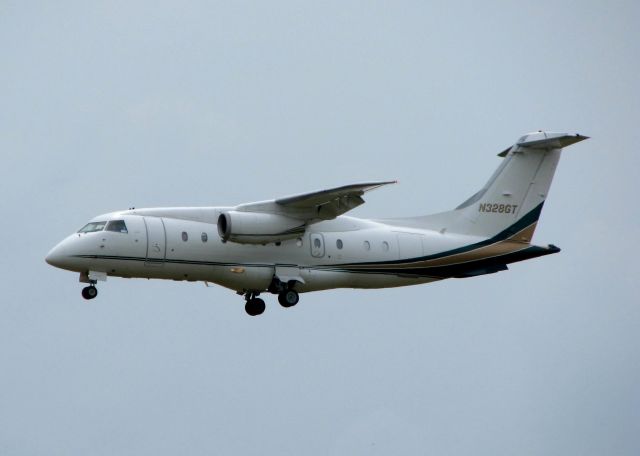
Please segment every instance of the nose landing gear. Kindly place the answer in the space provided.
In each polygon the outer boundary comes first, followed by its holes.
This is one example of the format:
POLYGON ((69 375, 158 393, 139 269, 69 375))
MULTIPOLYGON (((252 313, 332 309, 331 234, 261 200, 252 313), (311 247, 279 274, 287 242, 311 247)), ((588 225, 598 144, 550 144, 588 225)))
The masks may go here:
POLYGON ((83 283, 87 283, 90 285, 82 289, 82 297, 87 300, 93 299, 98 296, 98 291, 95 285, 96 285, 97 281, 107 281, 107 273, 105 272, 94 271, 88 270, 80 273, 79 281, 83 283))
POLYGON ((92 285, 86 287, 82 289, 82 296, 84 299, 89 300, 93 299, 98 295, 98 291, 94 284, 90 284, 92 285))

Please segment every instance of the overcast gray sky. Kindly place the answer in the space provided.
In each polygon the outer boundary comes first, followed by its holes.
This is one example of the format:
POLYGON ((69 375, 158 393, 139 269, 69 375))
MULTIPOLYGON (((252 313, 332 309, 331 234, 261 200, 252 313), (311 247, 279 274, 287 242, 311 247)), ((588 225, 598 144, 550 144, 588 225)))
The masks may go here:
POLYGON ((634 1, 438 2, 17 2, 0 2, 0 179, 3 251, 0 299, 0 454, 5 455, 265 455, 443 454, 448 455, 637 455, 640 451, 640 355, 638 169, 640 6, 634 1), (501 160, 495 155, 526 132, 539 129, 578 132, 593 138, 565 150, 534 241, 563 247, 562 253, 511 266, 510 271, 484 277, 381 291, 339 290, 303 295, 297 307, 283 310, 272 297, 260 319, 245 316, 241 299, 226 289, 186 283, 109 279, 94 302, 83 301, 76 275, 44 264, 47 250, 94 215, 131 206, 230 205, 370 179, 398 179, 401 184, 372 192, 354 215, 368 217, 416 215, 451 209, 481 187, 501 160))

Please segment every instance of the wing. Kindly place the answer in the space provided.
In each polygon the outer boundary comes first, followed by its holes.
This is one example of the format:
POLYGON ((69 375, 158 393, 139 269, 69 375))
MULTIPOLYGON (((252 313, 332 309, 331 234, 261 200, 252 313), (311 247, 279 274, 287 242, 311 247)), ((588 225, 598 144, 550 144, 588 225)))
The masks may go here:
POLYGON ((308 223, 312 223, 322 220, 329 220, 341 215, 365 202, 362 196, 366 192, 385 185, 396 183, 398 181, 383 181, 379 182, 373 182, 353 184, 329 189, 279 198, 271 201, 244 204, 236 207, 236 211, 249 212, 262 212, 275 213, 303 220, 308 223))

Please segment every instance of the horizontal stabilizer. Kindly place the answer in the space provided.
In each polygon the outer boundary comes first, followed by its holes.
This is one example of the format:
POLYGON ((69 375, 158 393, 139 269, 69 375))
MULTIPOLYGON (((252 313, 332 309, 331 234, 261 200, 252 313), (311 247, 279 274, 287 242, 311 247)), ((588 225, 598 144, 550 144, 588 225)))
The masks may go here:
POLYGON ((504 158, 513 148, 521 147, 536 149, 560 149, 589 138, 585 136, 577 134, 573 135, 562 133, 536 132, 524 136, 519 139, 514 146, 508 148, 497 155, 504 158))

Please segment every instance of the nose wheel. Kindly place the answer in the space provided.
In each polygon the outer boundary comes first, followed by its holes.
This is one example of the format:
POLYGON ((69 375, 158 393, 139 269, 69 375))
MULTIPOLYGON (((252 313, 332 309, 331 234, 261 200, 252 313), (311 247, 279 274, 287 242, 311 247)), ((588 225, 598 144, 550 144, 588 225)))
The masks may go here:
POLYGON ((94 299, 98 294, 98 290, 93 284, 82 289, 82 297, 87 300, 89 300, 94 299))

